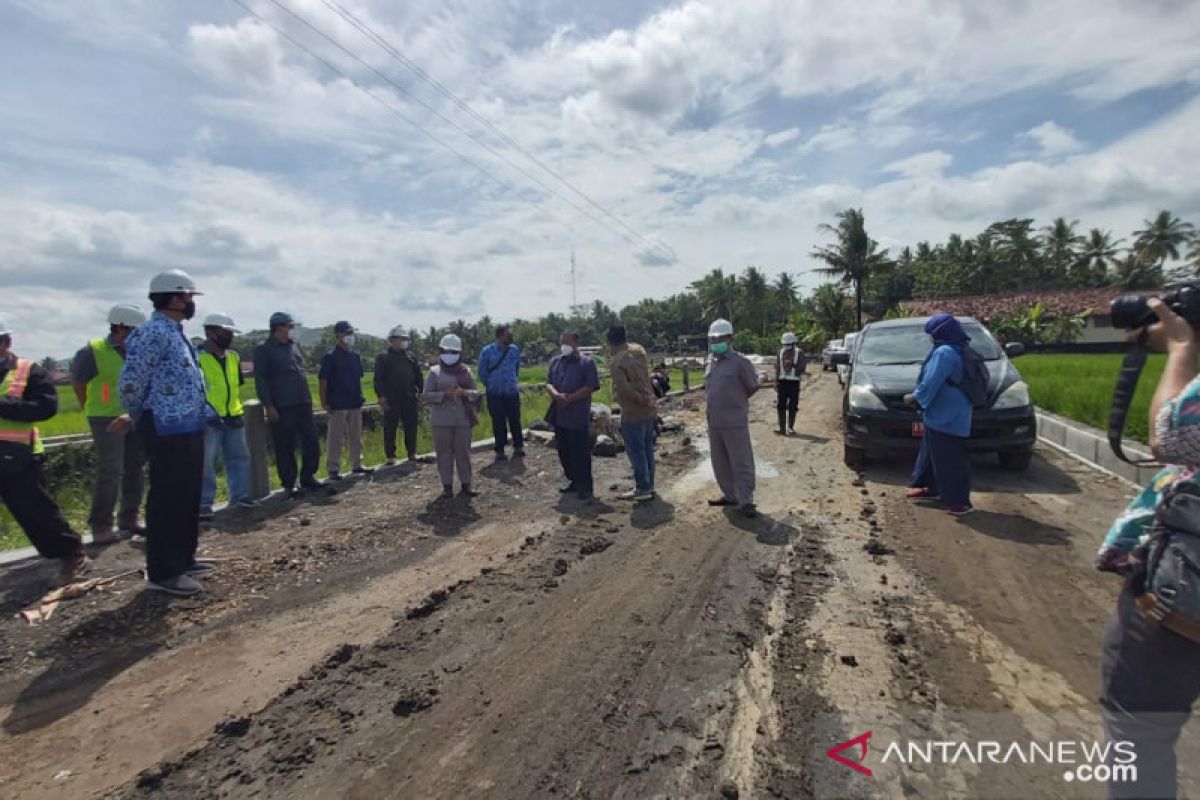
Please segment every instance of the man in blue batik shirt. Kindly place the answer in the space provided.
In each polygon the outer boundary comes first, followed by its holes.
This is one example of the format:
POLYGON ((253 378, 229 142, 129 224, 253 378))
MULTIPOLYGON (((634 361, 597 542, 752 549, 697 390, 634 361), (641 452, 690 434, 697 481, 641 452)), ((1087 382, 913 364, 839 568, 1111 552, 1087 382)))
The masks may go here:
POLYGON ((149 491, 147 501, 147 589, 186 597, 204 590, 197 578, 216 569, 210 562, 195 561, 199 530, 199 508, 204 459, 204 432, 208 419, 214 415, 207 400, 204 378, 198 362, 198 354, 183 330, 182 322, 195 314, 196 285, 190 276, 177 269, 158 274, 151 280, 149 297, 155 310, 150 320, 134 330, 126 341, 126 357, 119 381, 121 400, 132 426, 141 439, 149 464, 149 491))
POLYGON ((524 457, 524 446, 519 389, 519 377, 521 357, 519 348, 513 344, 513 337, 507 324, 496 327, 495 341, 484 348, 478 362, 478 376, 485 386, 488 410, 492 420, 494 436, 494 447, 497 461, 506 461, 505 448, 511 432, 514 457, 524 457))

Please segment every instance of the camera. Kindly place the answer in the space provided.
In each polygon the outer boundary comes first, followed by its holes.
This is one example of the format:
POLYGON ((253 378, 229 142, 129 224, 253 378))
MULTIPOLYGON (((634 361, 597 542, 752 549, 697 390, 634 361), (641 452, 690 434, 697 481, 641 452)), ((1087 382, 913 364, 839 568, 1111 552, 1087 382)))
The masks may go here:
MULTIPOLYGON (((1157 315, 1149 309, 1147 296, 1127 295, 1116 298, 1111 304, 1112 327, 1129 330, 1146 327, 1159 321, 1157 315)), ((1159 297, 1170 308, 1194 326, 1200 327, 1200 281, 1190 281, 1169 286, 1159 297)))

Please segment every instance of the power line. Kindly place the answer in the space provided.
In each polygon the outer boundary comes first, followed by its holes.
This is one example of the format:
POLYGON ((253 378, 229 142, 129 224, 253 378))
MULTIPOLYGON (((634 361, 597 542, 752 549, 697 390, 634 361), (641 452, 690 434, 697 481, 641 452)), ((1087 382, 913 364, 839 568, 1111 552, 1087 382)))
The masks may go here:
POLYGON ((665 255, 674 258, 675 254, 663 243, 650 240, 619 217, 578 188, 569 180, 510 137, 492 121, 478 112, 409 58, 400 50, 336 0, 322 0, 323 4, 332 10, 361 33, 374 42, 443 96, 494 134, 503 142, 520 153, 591 206, 647 245, 665 255))
MULTIPOLYGON (((459 133, 471 139, 512 169, 538 185, 547 193, 569 206, 588 219, 635 247, 638 243, 622 232, 617 230, 591 214, 585 209, 562 196, 543 181, 520 166, 478 136, 464 128, 432 106, 410 92, 390 77, 375 67, 308 20, 288 7, 279 0, 270 0, 271 3, 328 42, 340 51, 393 87, 398 92, 424 108, 450 126, 459 133)), ((244 8, 243 3, 238 0, 233 0, 244 8)))

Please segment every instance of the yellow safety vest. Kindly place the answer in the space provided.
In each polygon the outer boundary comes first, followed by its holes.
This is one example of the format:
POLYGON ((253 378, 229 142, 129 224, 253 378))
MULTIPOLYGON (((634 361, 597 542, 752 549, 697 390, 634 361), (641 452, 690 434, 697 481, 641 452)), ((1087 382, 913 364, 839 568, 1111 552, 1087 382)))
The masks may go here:
POLYGON ((208 401, 221 417, 235 417, 242 416, 244 412, 239 390, 240 382, 240 359, 237 353, 231 350, 226 350, 224 369, 216 356, 207 350, 202 350, 198 359, 206 382, 208 401))
MULTIPOLYGON (((44 446, 36 425, 30 422, 23 422, 0 418, 0 441, 9 442, 29 446, 36 455, 44 452, 44 446)), ((22 398, 28 382, 33 362, 18 358, 16 368, 9 371, 0 385, 0 394, 7 397, 18 399, 22 398)))
POLYGON ((97 374, 87 385, 85 408, 85 415, 90 418, 105 418, 121 416, 124 412, 117 390, 119 379, 125 360, 116 349, 104 338, 91 341, 90 346, 96 362, 97 374))

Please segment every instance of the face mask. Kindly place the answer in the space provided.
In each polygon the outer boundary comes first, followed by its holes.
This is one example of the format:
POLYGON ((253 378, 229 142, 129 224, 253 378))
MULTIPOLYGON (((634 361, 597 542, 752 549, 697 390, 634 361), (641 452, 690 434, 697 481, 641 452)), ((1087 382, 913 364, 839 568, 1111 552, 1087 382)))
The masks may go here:
POLYGON ((729 349, 729 343, 725 342, 719 342, 713 344, 711 347, 712 352, 716 355, 720 356, 726 354, 729 349))
POLYGON ((574 354, 575 350, 571 345, 562 345, 560 349, 561 353, 564 357, 570 357, 574 354))
POLYGON ((460 355, 456 353, 446 353, 441 356, 442 362, 449 366, 457 364, 460 358, 460 355))
POLYGON ((214 336, 212 340, 219 347, 223 349, 228 349, 232 343, 233 339, 233 334, 228 332, 224 332, 214 336))
POLYGON ((409 342, 406 340, 402 340, 397 343, 397 349, 402 351, 407 350, 409 346, 409 342))
POLYGON ((347 347, 353 347, 356 341, 356 336, 352 334, 344 336, 343 340, 347 347))

